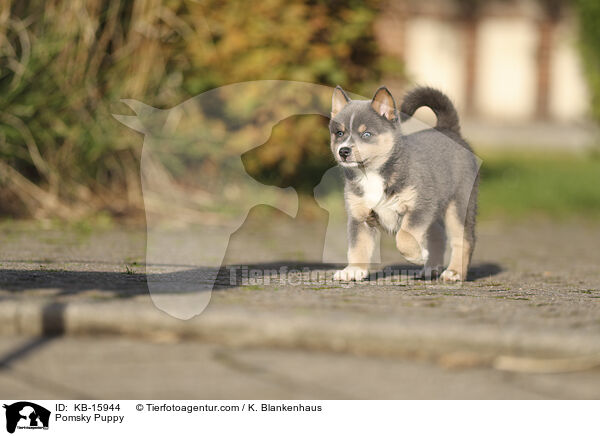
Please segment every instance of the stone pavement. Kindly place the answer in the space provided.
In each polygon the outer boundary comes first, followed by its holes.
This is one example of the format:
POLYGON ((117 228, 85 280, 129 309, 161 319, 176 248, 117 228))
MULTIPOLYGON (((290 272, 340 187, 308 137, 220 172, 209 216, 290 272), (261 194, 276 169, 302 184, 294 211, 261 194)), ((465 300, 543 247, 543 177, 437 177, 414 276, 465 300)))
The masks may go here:
MULTIPOLYGON (((205 313, 189 321, 177 320, 156 309, 149 297, 144 270, 145 233, 138 229, 113 229, 88 232, 60 229, 45 230, 23 224, 0 227, 0 388, 6 398, 498 398, 599 398, 600 386, 600 225, 588 222, 482 223, 471 281, 460 285, 404 281, 392 284, 282 284, 278 280, 250 285, 229 282, 225 273, 205 313)), ((274 244, 250 231, 232 238, 226 262, 234 265, 242 256, 235 250, 253 250, 257 267, 323 270, 330 274, 335 265, 322 265, 300 237, 291 252, 280 252, 274 244)), ((386 263, 401 262, 388 242, 382 252, 386 263)), ((186 304, 188 295, 168 295, 179 304, 186 304)), ((276 226, 270 237, 278 239, 276 226)))

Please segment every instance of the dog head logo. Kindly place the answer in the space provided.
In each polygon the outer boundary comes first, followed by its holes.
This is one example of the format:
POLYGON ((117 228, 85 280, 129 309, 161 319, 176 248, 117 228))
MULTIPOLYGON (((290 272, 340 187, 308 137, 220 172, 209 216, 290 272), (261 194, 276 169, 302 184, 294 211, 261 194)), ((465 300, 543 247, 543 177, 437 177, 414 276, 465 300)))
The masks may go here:
MULTIPOLYGON (((283 120, 296 115, 318 115, 329 117, 330 87, 300 82, 278 81, 258 81, 228 85, 208 91, 167 110, 160 110, 134 100, 122 100, 136 115, 112 115, 120 122, 144 135, 141 162, 142 189, 147 225, 146 276, 151 297, 156 307, 177 318, 188 319, 202 312, 207 305, 228 247, 230 236, 243 224, 253 206, 266 205, 278 209, 292 217, 298 212, 298 197, 294 187, 279 187, 256 180, 246 172, 242 158, 244 154, 268 142, 274 127, 283 120)), ((300 138, 288 137, 285 146, 295 147, 300 138)), ((253 253, 248 253, 248 262, 254 261, 253 253)))
POLYGON ((16 429, 48 429, 50 416, 50 411, 43 407, 31 402, 21 401, 8 405, 4 405, 6 417, 6 429, 10 434, 14 433, 16 429))

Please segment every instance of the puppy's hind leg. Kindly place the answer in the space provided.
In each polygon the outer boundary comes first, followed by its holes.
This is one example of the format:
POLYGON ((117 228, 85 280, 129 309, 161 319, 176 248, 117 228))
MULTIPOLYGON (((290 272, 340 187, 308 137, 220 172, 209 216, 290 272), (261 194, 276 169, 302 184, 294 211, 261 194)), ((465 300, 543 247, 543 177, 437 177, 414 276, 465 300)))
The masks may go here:
POLYGON ((348 226, 348 266, 342 270, 337 271, 334 275, 334 280, 350 281, 353 280, 360 281, 367 277, 369 273, 369 269, 379 238, 379 231, 374 227, 369 226, 366 222, 361 222, 349 217, 348 226))
POLYGON ((474 221, 474 216, 472 220, 469 211, 460 211, 455 201, 450 203, 445 215, 445 224, 450 238, 451 252, 450 262, 447 269, 441 274, 441 280, 454 282, 466 280, 468 269, 470 263, 475 242, 474 221))
POLYGON ((422 279, 429 280, 439 277, 443 269, 444 257, 446 241, 446 233, 444 224, 440 219, 431 224, 428 230, 426 238, 427 248, 429 256, 425 264, 418 277, 422 279))

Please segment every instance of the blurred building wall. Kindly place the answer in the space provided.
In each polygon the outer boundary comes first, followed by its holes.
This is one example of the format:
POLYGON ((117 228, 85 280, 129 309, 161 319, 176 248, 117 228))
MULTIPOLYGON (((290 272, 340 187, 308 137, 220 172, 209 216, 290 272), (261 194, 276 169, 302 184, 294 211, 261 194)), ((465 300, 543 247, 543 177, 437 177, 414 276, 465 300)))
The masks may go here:
POLYGON ((384 51, 397 57, 404 62, 409 83, 397 83, 395 88, 418 84, 434 86, 443 90, 454 100, 462 114, 481 120, 527 122, 535 120, 570 122, 585 119, 588 111, 588 95, 576 43, 577 25, 568 2, 545 2, 541 0, 512 1, 492 0, 483 2, 464 0, 391 0, 376 26, 379 43, 384 51))

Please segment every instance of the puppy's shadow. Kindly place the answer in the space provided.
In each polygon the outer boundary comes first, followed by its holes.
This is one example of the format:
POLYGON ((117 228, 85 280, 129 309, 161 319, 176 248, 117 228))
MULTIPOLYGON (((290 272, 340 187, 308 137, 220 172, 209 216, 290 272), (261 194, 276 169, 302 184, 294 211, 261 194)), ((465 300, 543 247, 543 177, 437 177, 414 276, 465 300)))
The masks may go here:
POLYGON ((476 264, 470 267, 467 279, 469 281, 474 281, 479 279, 491 277, 503 272, 503 268, 499 264, 493 263, 482 263, 476 264))

